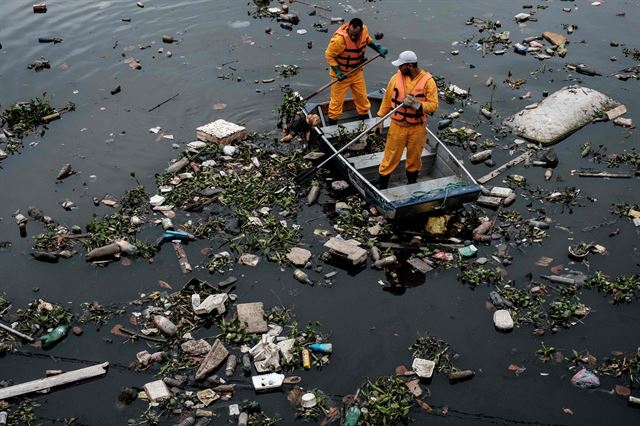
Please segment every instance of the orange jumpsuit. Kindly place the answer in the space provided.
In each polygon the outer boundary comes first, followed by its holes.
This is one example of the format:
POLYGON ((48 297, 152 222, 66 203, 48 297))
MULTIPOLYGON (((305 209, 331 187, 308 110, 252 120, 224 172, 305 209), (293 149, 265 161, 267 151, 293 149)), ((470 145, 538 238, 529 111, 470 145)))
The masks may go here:
MULTIPOLYGON (((368 99, 364 76, 364 70, 360 69, 345 79, 338 82, 331 86, 330 102, 329 107, 329 118, 335 120, 339 118, 343 111, 343 104, 348 90, 351 89, 355 105, 359 115, 367 114, 370 108, 370 103, 368 99)), ((330 67, 334 66, 339 66, 341 70, 345 74, 358 65, 360 61, 351 63, 345 67, 345 61, 340 59, 340 57, 348 56, 347 49, 349 46, 352 50, 359 49, 361 53, 351 53, 352 57, 360 56, 364 61, 364 52, 372 39, 370 38, 366 24, 363 27, 360 38, 357 42, 353 42, 345 32, 348 27, 348 23, 344 23, 333 35, 325 52, 326 61, 330 67)), ((330 68, 329 71, 332 78, 336 78, 334 71, 330 68)))
MULTIPOLYGON (((426 142, 426 115, 436 111, 438 107, 438 93, 436 83, 426 71, 422 70, 413 80, 410 76, 402 76, 399 72, 391 78, 387 86, 386 92, 377 115, 381 118, 393 109, 392 100, 396 91, 396 81, 399 75, 402 77, 406 94, 412 93, 417 83, 426 75, 427 79, 422 95, 419 99, 422 105, 422 123, 409 122, 397 114, 392 114, 391 123, 387 136, 383 159, 379 167, 379 175, 386 176, 393 172, 400 162, 405 146, 407 150, 406 161, 406 172, 418 172, 422 166, 421 155, 426 142)), ((405 109, 414 113, 417 112, 410 108, 405 109)))

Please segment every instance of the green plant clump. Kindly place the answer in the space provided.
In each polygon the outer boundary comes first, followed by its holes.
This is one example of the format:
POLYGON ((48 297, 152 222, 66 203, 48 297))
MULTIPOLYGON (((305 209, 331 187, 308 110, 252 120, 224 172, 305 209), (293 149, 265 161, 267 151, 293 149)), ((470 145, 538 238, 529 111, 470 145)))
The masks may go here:
POLYGON ((613 357, 605 359, 598 367, 597 369, 599 373, 618 378, 623 376, 627 376, 631 382, 637 386, 640 385, 640 353, 637 352, 629 354, 621 353, 615 353, 613 357))
POLYGON ((142 185, 139 185, 130 189, 125 193, 120 202, 121 206, 121 212, 127 215, 133 216, 134 215, 143 215, 148 212, 150 206, 149 201, 149 196, 142 185))
POLYGON ((21 400, 17 406, 9 408, 7 411, 8 416, 7 419, 7 425, 21 425, 23 424, 30 425, 37 420, 34 412, 34 408, 40 406, 39 404, 29 399, 21 400))
POLYGON ((455 369, 450 358, 448 343, 434 336, 427 334, 423 336, 419 336, 413 344, 409 348, 414 358, 421 358, 430 360, 435 362, 435 371, 447 373, 455 369))
POLYGON ((0 116, 3 126, 5 122, 10 131, 14 132, 19 138, 35 130, 39 125, 43 124, 42 118, 56 111, 45 98, 46 94, 41 98, 37 97, 27 102, 19 102, 4 110, 0 116))
POLYGON ((131 226, 129 217, 119 213, 115 213, 110 215, 105 215, 102 219, 92 218, 90 222, 85 226, 87 231, 92 235, 82 240, 88 251, 105 245, 110 244, 119 239, 125 239, 136 246, 138 255, 148 258, 152 257, 156 253, 157 249, 154 245, 144 243, 129 235, 134 233, 135 229, 131 226))
POLYGON ((316 405, 310 408, 306 408, 301 406, 298 407, 296 413, 296 417, 302 419, 306 421, 311 421, 316 420, 320 417, 328 416, 329 412, 328 403, 329 403, 329 399, 325 393, 317 389, 313 389, 309 391, 315 395, 316 399, 316 405))
POLYGON ((243 234, 242 238, 234 239, 230 244, 231 247, 251 252, 260 251, 270 260, 280 263, 286 263, 286 255, 290 250, 301 238, 301 232, 299 226, 295 225, 287 225, 277 220, 275 216, 270 215, 260 219, 261 225, 254 224, 250 222, 246 222, 242 225, 241 230, 243 234))
POLYGON ((387 222, 378 223, 377 219, 371 216, 367 210, 365 210, 366 205, 358 195, 352 195, 345 200, 349 207, 336 216, 337 227, 335 228, 340 231, 345 239, 353 238, 368 247, 372 246, 381 238, 391 233, 391 225, 387 222), (369 228, 379 224, 380 228, 377 235, 373 235, 369 232, 369 228))
POLYGON ((514 306, 509 310, 514 320, 519 323, 540 324, 544 319, 544 306, 543 308, 544 298, 539 293, 533 294, 528 289, 521 289, 510 286, 497 287, 498 294, 510 302, 514 306))
POLYGON ((474 288, 484 283, 491 284, 501 281, 501 276, 499 272, 495 270, 485 268, 481 266, 479 267, 474 267, 464 266, 457 278, 464 284, 466 284, 474 288))
POLYGON ((306 101, 301 97, 299 93, 289 88, 283 88, 283 101, 280 107, 276 111, 284 122, 287 123, 291 122, 297 113, 306 105, 306 101))
POLYGON ((572 325, 571 323, 574 318, 578 318, 584 316, 587 311, 587 307, 583 304, 577 296, 569 296, 563 295, 549 304, 548 312, 548 316, 551 323, 551 330, 555 331, 560 327, 568 328, 572 325))
POLYGON ((630 210, 640 211, 640 204, 620 203, 613 203, 611 209, 611 213, 616 215, 620 217, 624 217, 629 215, 630 210))
POLYGON ((19 324, 18 329, 23 332, 36 334, 45 333, 48 329, 58 327, 56 326, 70 324, 74 319, 74 315, 70 310, 65 308, 60 305, 51 304, 40 299, 29 304, 26 310, 20 309, 16 310, 17 320, 19 324))
POLYGON ((601 271, 597 271, 594 275, 587 279, 585 283, 585 287, 590 288, 595 288, 599 291, 613 297, 613 302, 617 304, 620 303, 631 303, 637 296, 638 291, 640 288, 640 276, 636 275, 622 275, 613 280, 606 276, 601 271))
POLYGON ((230 344, 241 345, 245 344, 249 345, 253 344, 258 340, 258 335, 247 332, 247 326, 236 318, 230 321, 227 321, 222 317, 218 324, 220 332, 217 337, 230 344))
POLYGON ((414 397, 408 389, 405 381, 397 377, 380 377, 373 382, 369 381, 362 387, 361 394, 365 401, 366 410, 362 410, 361 424, 368 425, 380 425, 395 424, 399 422, 408 422, 410 410, 414 403, 414 397))

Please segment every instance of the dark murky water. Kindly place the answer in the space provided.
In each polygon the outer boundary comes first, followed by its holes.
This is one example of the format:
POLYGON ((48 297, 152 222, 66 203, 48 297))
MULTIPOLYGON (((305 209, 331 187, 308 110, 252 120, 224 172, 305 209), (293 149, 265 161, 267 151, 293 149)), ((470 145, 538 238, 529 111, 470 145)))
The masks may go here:
MULTIPOLYGON (((78 109, 50 125, 45 137, 29 136, 21 153, 0 163, 0 241, 12 241, 12 248, 0 252, 0 288, 16 306, 23 306, 36 297, 77 306, 82 302, 123 303, 158 289, 158 279, 178 287, 185 282, 171 250, 161 250, 152 266, 141 260, 126 268, 116 264, 103 269, 86 264, 80 255, 56 265, 34 262, 28 254, 39 225, 30 222, 30 238, 20 239, 11 214, 34 204, 64 224, 86 224, 92 216, 109 213, 109 206, 93 207, 92 197, 112 193, 119 196, 134 184, 131 171, 150 189, 155 176, 177 153, 172 144, 193 141, 196 127, 220 117, 259 132, 273 130, 276 119, 271 112, 281 101, 279 85, 287 83, 308 94, 327 80, 323 53, 330 34, 316 32, 305 4, 290 5, 302 19, 292 33, 281 29, 275 21, 254 19, 246 13, 255 9, 249 1, 148 1, 142 10, 132 1, 81 2, 68 0, 50 1, 47 14, 33 15, 30 4, 14 0, 3 0, 0 7, 0 102, 3 107, 47 92, 56 107, 74 101, 78 109), (300 65, 299 75, 287 81, 278 78, 273 66, 284 63, 300 65), (69 162, 82 173, 57 184, 54 179, 61 164, 69 162), (28 64, 43 55, 53 67, 38 73, 26 69, 28 64), (123 51, 141 61, 142 69, 136 72, 123 63, 123 51), (40 36, 62 36, 65 42, 55 45, 37 43, 40 36), (174 137, 173 142, 148 132, 155 125, 174 137), (80 207, 67 213, 58 204, 67 197, 80 207), (179 97, 150 113, 148 109, 177 93, 179 97), (170 34, 180 42, 163 46, 161 35, 170 34), (275 83, 255 85, 254 81, 275 76, 275 83), (119 83, 123 92, 113 97, 108 91, 119 83), (157 52, 160 46, 174 54, 170 58, 157 52), (212 110, 213 103, 226 103, 224 110, 212 110), (306 29, 308 34, 297 35, 295 29, 306 29)), ((640 411, 627 407, 624 399, 606 392, 617 382, 603 377, 600 390, 585 392, 571 386, 565 365, 543 364, 534 357, 540 341, 564 350, 588 350, 600 359, 612 350, 634 351, 638 346, 638 305, 611 306, 602 295, 587 291, 582 299, 594 312, 574 328, 540 338, 526 325, 507 335, 496 333, 484 304, 489 290, 485 287, 472 291, 456 282, 456 270, 428 274, 423 284, 395 296, 378 286, 384 274, 368 269, 352 277, 341 270, 333 288, 300 286, 289 271, 264 261, 255 268, 237 265, 232 273, 241 278, 237 293, 242 301, 264 301, 266 306, 281 304, 293 307, 300 321, 319 320, 331 334, 336 351, 328 368, 303 373, 304 385, 336 395, 352 394, 365 378, 391 374, 398 363, 411 364, 408 348, 418 333, 427 331, 448 341, 460 357, 456 364, 479 372, 474 381, 452 386, 441 376, 433 380, 429 402, 433 407, 449 406, 446 418, 413 411, 417 423, 570 424, 637 423, 640 411), (519 378, 506 369, 511 362, 528 368, 519 378)), ((543 90, 553 91, 568 84, 564 63, 587 62, 605 75, 636 63, 608 44, 613 40, 638 48, 638 1, 606 1, 597 8, 588 1, 540 1, 549 8, 537 11, 538 21, 516 26, 511 17, 522 10, 520 3, 509 1, 358 1, 321 3, 333 6, 333 16, 361 16, 373 32, 381 31, 392 56, 408 48, 416 51, 424 68, 470 91, 479 105, 489 100, 490 91, 483 83, 491 75, 497 83, 494 104, 503 118, 540 98, 543 90), (480 36, 475 28, 463 25, 469 17, 486 15, 502 21, 514 41, 548 30, 562 33, 562 23, 577 24, 567 57, 538 62, 531 57, 482 55, 474 48, 450 43, 480 36), (518 91, 502 83, 508 72, 528 82, 518 91), (461 50, 459 57, 448 54, 452 48, 461 50), (517 99, 529 90, 533 99, 517 99), (544 73, 528 74, 544 66, 544 73)), ((637 146, 636 136, 610 123, 591 124, 556 146, 564 182, 544 181, 542 168, 517 168, 518 173, 549 190, 577 185, 585 195, 572 213, 546 204, 547 214, 568 231, 552 227, 545 245, 526 248, 508 269, 510 279, 524 283, 526 273, 543 274, 549 271, 533 264, 542 255, 556 259, 552 262, 587 272, 584 265, 570 265, 565 249, 572 241, 593 240, 607 247, 609 256, 592 256, 590 271, 602 270, 613 275, 638 272, 637 231, 627 219, 586 233, 582 228, 615 219, 608 210, 612 202, 638 202, 637 180, 589 180, 571 176, 570 169, 593 165, 580 158, 579 146, 588 140, 615 153, 637 146), (618 227, 618 237, 607 236, 618 227)), ((81 367, 63 358, 111 362, 113 366, 105 378, 33 398, 41 405, 36 414, 46 419, 77 417, 80 424, 123 424, 147 407, 141 400, 122 410, 114 404, 121 385, 141 386, 154 376, 123 369, 146 344, 124 344, 109 334, 109 324, 97 333, 87 327, 82 337, 71 336, 48 353, 25 347, 41 357, 5 356, 0 362, 0 378, 19 382, 41 376, 44 369, 81 367)), ((583 83, 624 103, 638 123, 637 80, 623 82, 611 77, 583 77, 583 83)), ((259 400, 268 414, 278 413, 290 425, 294 414, 281 393, 260 396, 259 400)), ((385 84, 395 68, 379 59, 366 70, 369 90, 385 84)), ((305 222, 323 215, 320 204, 303 211, 300 222, 309 236, 315 227, 330 227, 326 218, 305 222)), ((187 247, 193 265, 201 262, 204 241, 187 247)), ((469 107, 461 122, 474 123, 479 119, 475 108, 469 107)), ((481 164, 470 169, 477 177, 489 171, 481 164)), ((508 151, 497 150, 496 162, 508 161, 508 151)), ((220 405, 218 423, 227 419, 225 404, 220 405)), ((525 213, 527 201, 520 198, 514 208, 525 213)), ((477 130, 490 137, 490 128, 483 123, 477 130)), ((201 270, 191 274, 207 280, 209 274, 201 270)), ((451 112, 453 107, 443 104, 439 113, 451 112)), ((239 398, 252 397, 252 392, 240 392, 239 398)), ((318 251, 322 243, 309 239, 318 251)), ((480 252, 492 254, 490 246, 480 252)))

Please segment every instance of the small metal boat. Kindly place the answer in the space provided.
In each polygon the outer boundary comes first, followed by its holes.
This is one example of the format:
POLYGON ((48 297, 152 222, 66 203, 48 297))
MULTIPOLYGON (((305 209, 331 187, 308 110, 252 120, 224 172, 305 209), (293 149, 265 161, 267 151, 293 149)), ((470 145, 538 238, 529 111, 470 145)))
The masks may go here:
MULTIPOLYGON (((388 188, 381 190, 377 188, 378 168, 383 156, 383 147, 379 146, 378 152, 362 153, 363 143, 355 150, 351 147, 333 159, 332 163, 367 200, 378 208, 386 218, 400 218, 422 213, 456 208, 465 203, 476 201, 481 190, 480 186, 449 149, 431 130, 427 129, 427 143, 422 154, 422 164, 417 183, 407 184, 404 167, 406 151, 400 164, 392 174, 388 188)), ((304 114, 318 114, 321 119, 321 125, 313 129, 313 139, 326 154, 334 154, 341 148, 340 143, 345 135, 356 135, 374 124, 377 119, 374 114, 378 109, 384 96, 384 89, 367 94, 372 106, 367 120, 360 120, 352 100, 345 101, 343 114, 337 125, 328 125, 328 103, 308 103, 304 109, 304 114)), ((391 118, 384 121, 381 138, 385 139, 391 118)))

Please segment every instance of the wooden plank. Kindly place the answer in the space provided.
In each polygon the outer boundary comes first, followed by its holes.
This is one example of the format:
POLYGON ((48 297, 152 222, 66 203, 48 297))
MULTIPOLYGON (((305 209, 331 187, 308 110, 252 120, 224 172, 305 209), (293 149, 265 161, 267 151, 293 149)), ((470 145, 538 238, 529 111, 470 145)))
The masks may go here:
POLYGON ((108 361, 104 363, 68 372, 55 376, 36 380, 0 389, 0 400, 2 400, 43 390, 99 376, 107 373, 108 361))
POLYGON ((464 244, 432 243, 427 242, 419 246, 416 246, 408 244, 402 244, 391 242, 378 242, 377 245, 381 248, 386 248, 402 250, 411 251, 420 251, 424 247, 428 247, 431 249, 439 249, 444 250, 455 249, 460 247, 464 247, 464 244))
POLYGON ((185 251, 181 243, 176 240, 173 244, 178 260, 180 268, 183 274, 191 272, 192 268, 189 262, 185 251))
POLYGON ((422 181, 415 183, 387 189, 379 191, 390 200, 393 201, 408 199, 412 198, 417 191, 421 191, 428 192, 439 188, 443 188, 447 185, 452 183, 465 182, 458 176, 447 176, 445 177, 422 181))
MULTIPOLYGON (((420 181, 443 176, 433 176, 435 157, 431 152, 428 155, 422 157, 422 167, 419 173, 419 179, 420 181)), ((402 160, 393 172, 390 182, 390 186, 392 187, 406 184, 405 169, 405 160, 402 160)), ((379 165, 377 164, 372 166, 358 170, 359 173, 368 180, 377 184, 379 175, 378 173, 379 165)))
POLYGON ((577 176, 584 177, 588 177, 611 178, 630 178, 634 176, 629 173, 614 173, 595 171, 579 171, 577 176))
MULTIPOLYGON (((377 152, 379 153, 367 154, 354 157, 349 157, 348 160, 357 170, 360 170, 374 166, 378 167, 381 162, 385 152, 377 152)), ((429 157, 434 157, 435 153, 430 152, 425 149, 422 152, 422 157, 423 161, 429 157)), ((406 150, 402 153, 401 162, 406 161, 406 150)))
POLYGON ((476 179, 477 183, 483 184, 489 181, 502 173, 506 170, 513 166, 518 164, 526 160, 530 156, 530 152, 525 152, 517 157, 502 165, 492 171, 488 174, 476 179))
MULTIPOLYGON (((346 112, 357 109, 356 108, 355 103, 353 100, 345 100, 343 104, 343 113, 346 112)), ((328 113, 329 103, 325 103, 320 105, 319 106, 319 107, 326 116, 328 113)))
POLYGON ((23 339, 29 341, 27 342, 33 343, 34 341, 35 340, 31 337, 27 335, 4 324, 0 323, 0 328, 23 339))
POLYGON ((246 324, 248 333, 264 333, 268 331, 268 325, 264 318, 264 308, 262 302, 256 302, 254 303, 248 303, 238 304, 237 307, 238 320, 246 324))

